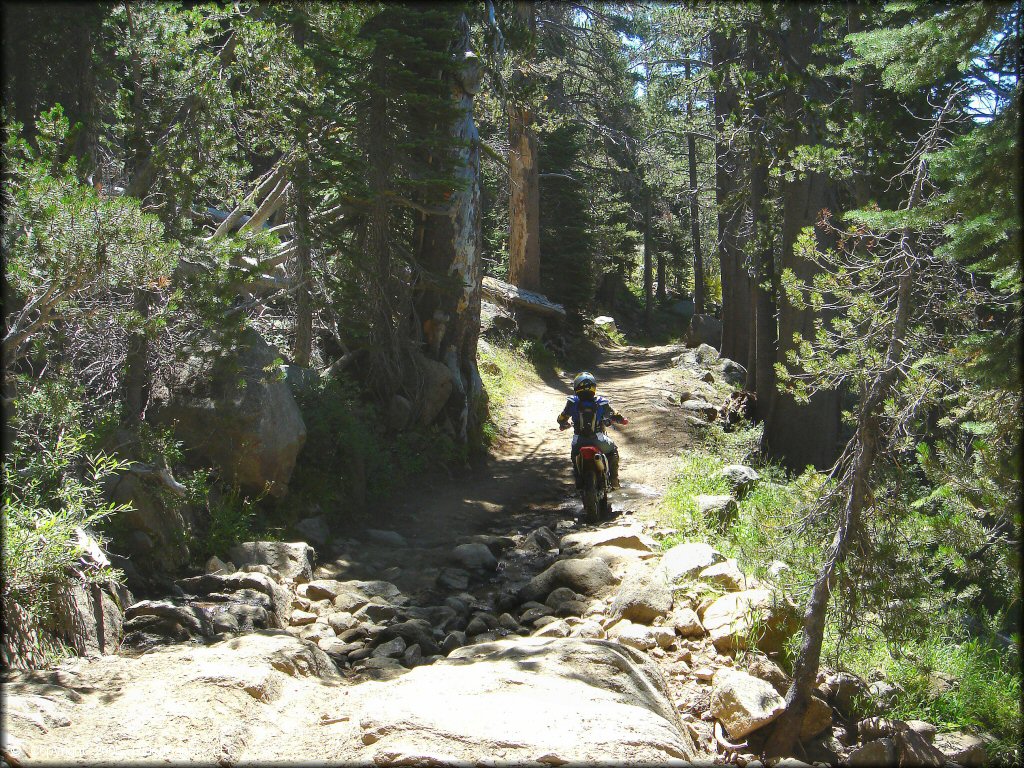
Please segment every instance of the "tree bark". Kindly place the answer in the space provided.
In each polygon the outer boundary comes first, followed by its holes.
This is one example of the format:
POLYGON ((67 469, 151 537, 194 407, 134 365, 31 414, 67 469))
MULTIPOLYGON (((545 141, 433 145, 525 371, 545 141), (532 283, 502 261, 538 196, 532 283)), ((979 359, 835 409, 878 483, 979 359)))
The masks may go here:
MULTIPOLYGON (((694 314, 705 314, 705 290, 704 272, 700 233, 700 217, 698 193, 696 152, 695 137, 692 132, 687 135, 690 196, 690 223, 693 252, 694 298, 694 314)), ((691 93, 687 99, 687 118, 692 121, 693 109, 693 101, 691 93)), ((688 60, 685 64, 685 79, 690 80, 690 64, 688 60)))
POLYGON ((723 333, 721 355, 736 361, 747 361, 750 338, 750 279, 745 269, 741 233, 742 207, 737 200, 742 183, 739 172, 743 165, 743 156, 728 136, 728 120, 738 107, 738 98, 735 87, 728 77, 730 63, 737 53, 737 44, 723 33, 715 31, 711 34, 713 62, 721 79, 714 96, 716 129, 716 201, 718 225, 718 247, 721 273, 723 333))
MULTIPOLYGON (((510 225, 509 246, 509 282, 521 288, 535 291, 540 289, 540 225, 538 152, 536 135, 532 127, 532 113, 526 105, 510 103, 508 108, 510 149, 508 160, 510 183, 509 212, 510 225)), ((532 37, 536 33, 536 18, 533 2, 516 2, 515 9, 517 16, 527 27, 532 37)))
POLYGON ((302 161, 297 169, 297 179, 294 186, 295 204, 295 219, 294 226, 296 269, 296 280, 297 284, 295 334, 292 356, 293 364, 302 367, 309 367, 312 351, 312 337, 313 303, 310 283, 312 270, 309 205, 307 187, 309 180, 307 161, 302 161))
MULTIPOLYGON (((751 220, 749 245, 751 249, 751 270, 750 293, 752 310, 750 354, 748 360, 748 375, 746 388, 756 392, 758 407, 763 412, 768 412, 775 395, 776 330, 775 303, 771 286, 774 269, 771 235, 769 229, 768 212, 765 204, 768 193, 768 158, 765 145, 764 109, 762 99, 756 97, 751 100, 750 120, 752 137, 749 205, 751 220)), ((760 56, 755 29, 749 31, 749 45, 750 69, 759 74, 763 72, 763 63, 760 56)))
MULTIPOLYGON (((761 449, 771 458, 780 462, 793 471, 801 471, 809 464, 821 470, 831 465, 837 457, 840 432, 840 409, 838 392, 820 390, 805 404, 798 403, 788 391, 776 392, 770 408, 762 411, 767 414, 761 449)), ((825 131, 821 116, 807 108, 807 102, 822 102, 827 96, 824 81, 807 73, 812 60, 812 47, 820 38, 820 13, 801 6, 792 6, 789 11, 792 30, 785 61, 789 62, 792 76, 808 80, 806 96, 795 88, 787 95, 786 111, 790 116, 802 115, 793 145, 802 144, 815 145, 824 139, 825 131)), ((784 185, 781 268, 790 268, 801 281, 810 283, 818 268, 811 262, 798 256, 795 246, 801 230, 816 223, 824 209, 836 210, 836 186, 824 172, 814 171, 784 185)), ((804 338, 813 338, 817 316, 812 308, 798 309, 783 301, 779 307, 778 334, 778 360, 785 361, 787 352, 795 348, 793 337, 798 332, 804 338)), ((819 231, 817 246, 823 250, 830 245, 819 231)))
POLYGON ((643 204, 643 255, 644 289, 645 296, 644 307, 644 323, 646 330, 650 333, 652 321, 653 283, 652 249, 651 234, 651 212, 650 193, 645 188, 643 204))
POLYGON ((463 59, 463 67, 453 86, 454 97, 459 105, 461 117, 452 125, 452 133, 457 145, 457 172, 463 183, 453 194, 449 213, 445 215, 427 215, 423 225, 423 237, 417 262, 426 270, 455 278, 456 290, 447 289, 452 281, 434 280, 421 284, 416 301, 417 315, 421 318, 443 318, 443 327, 435 350, 427 353, 446 364, 452 375, 454 391, 446 407, 457 439, 464 443, 479 440, 485 394, 476 361, 480 324, 482 262, 480 160, 480 141, 473 114, 473 101, 480 84, 480 64, 470 49, 470 25, 464 14, 460 21, 459 38, 452 50, 463 59))

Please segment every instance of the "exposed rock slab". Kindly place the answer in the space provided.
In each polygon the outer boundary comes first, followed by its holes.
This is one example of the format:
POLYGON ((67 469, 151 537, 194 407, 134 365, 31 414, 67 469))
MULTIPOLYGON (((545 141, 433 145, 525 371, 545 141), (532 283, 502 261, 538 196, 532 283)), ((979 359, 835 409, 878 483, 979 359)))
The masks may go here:
POLYGON ((471 646, 454 651, 447 659, 429 667, 420 667, 395 680, 375 685, 370 702, 359 718, 363 743, 374 745, 374 755, 383 756, 414 745, 416 749, 450 760, 477 760, 482 755, 515 763, 529 763, 549 754, 565 762, 651 764, 693 759, 697 753, 690 735, 681 727, 657 667, 638 653, 616 644, 598 640, 532 638, 471 646), (445 707, 437 706, 437 691, 445 691, 445 707))

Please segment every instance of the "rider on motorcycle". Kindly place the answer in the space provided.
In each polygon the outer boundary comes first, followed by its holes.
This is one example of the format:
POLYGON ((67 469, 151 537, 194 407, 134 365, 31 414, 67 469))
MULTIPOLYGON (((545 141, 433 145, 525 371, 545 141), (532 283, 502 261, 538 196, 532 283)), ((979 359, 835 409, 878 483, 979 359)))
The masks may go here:
POLYGON ((604 431, 605 427, 613 422, 625 424, 626 420, 616 412, 605 397, 596 395, 596 378, 590 372, 581 372, 573 381, 574 396, 569 397, 563 410, 557 418, 560 430, 566 430, 571 424, 574 430, 571 453, 571 460, 577 488, 581 488, 582 482, 576 462, 580 446, 588 444, 597 445, 608 460, 611 489, 620 489, 618 476, 619 464, 619 455, 617 447, 604 431))

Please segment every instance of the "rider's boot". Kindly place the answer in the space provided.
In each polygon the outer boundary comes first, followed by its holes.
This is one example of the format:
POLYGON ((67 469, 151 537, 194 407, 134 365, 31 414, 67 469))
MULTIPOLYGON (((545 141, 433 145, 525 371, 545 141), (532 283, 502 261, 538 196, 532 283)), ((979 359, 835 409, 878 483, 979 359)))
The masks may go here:
POLYGON ((608 454, 609 472, 610 476, 609 480, 611 489, 616 490, 621 488, 618 475, 619 469, 619 455, 617 450, 608 454))

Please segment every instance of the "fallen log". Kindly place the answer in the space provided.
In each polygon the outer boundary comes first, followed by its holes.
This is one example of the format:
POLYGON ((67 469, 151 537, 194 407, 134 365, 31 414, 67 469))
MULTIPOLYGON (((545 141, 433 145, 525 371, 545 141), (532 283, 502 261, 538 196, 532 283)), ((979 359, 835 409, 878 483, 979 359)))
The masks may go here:
POLYGON ((566 311, 562 305, 553 302, 541 294, 531 291, 521 289, 511 284, 492 277, 483 277, 482 292, 484 297, 503 305, 532 312, 537 315, 562 318, 566 318, 566 311))

